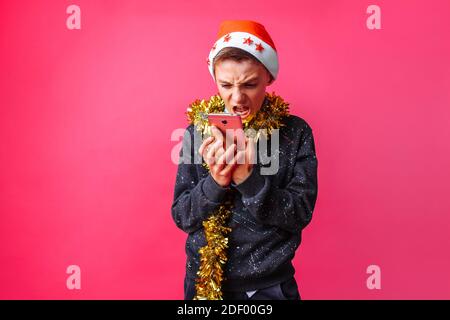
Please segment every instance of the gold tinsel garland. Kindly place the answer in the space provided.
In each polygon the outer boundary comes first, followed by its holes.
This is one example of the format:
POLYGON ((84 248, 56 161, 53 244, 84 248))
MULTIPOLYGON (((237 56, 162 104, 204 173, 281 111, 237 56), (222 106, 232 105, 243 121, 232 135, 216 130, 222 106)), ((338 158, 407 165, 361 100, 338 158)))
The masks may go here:
MULTIPOLYGON (((224 279, 223 273, 223 267, 227 260, 226 250, 228 247, 228 238, 226 235, 233 230, 225 225, 231 215, 232 203, 232 199, 228 193, 226 199, 203 223, 207 245, 199 249, 200 259, 200 265, 197 273, 198 277, 196 280, 196 294, 193 300, 223 300, 221 286, 224 279)), ((271 134, 273 129, 277 129, 284 125, 281 120, 289 114, 289 104, 285 102, 282 98, 274 94, 266 93, 265 99, 263 105, 255 115, 243 123, 244 131, 247 136, 252 136, 256 142, 262 133, 267 137, 271 134), (256 136, 252 135, 256 132, 256 136)), ((189 123, 194 124, 197 130, 201 132, 205 136, 211 135, 210 128, 208 121, 208 114, 225 112, 225 103, 219 95, 215 95, 208 100, 197 100, 193 102, 187 110, 187 114, 189 123)), ((209 168, 203 161, 203 166, 209 170, 209 168)))

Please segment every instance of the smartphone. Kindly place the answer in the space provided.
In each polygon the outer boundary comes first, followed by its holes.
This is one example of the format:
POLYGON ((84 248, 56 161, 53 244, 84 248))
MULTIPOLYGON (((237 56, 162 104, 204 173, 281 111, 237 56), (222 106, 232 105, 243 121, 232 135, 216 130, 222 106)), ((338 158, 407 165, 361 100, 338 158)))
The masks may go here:
POLYGON ((238 129, 242 129, 242 121, 240 116, 239 115, 235 115, 219 113, 210 113, 212 114, 208 114, 208 121, 211 126, 213 125, 215 126, 225 135, 227 129, 231 129, 235 130, 238 129))
POLYGON ((224 137, 227 146, 231 145, 234 142, 238 144, 238 149, 243 142, 245 145, 245 139, 241 117, 238 115, 234 115, 222 113, 212 113, 208 115, 208 121, 210 125, 218 128, 222 133, 224 137))

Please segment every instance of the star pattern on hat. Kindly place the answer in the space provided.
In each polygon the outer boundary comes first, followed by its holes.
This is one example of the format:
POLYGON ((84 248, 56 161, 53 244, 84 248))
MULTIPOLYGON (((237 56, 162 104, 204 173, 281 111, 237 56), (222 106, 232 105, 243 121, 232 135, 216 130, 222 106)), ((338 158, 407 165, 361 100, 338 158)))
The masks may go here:
POLYGON ((208 59, 205 59, 208 65, 209 71, 214 79, 215 81, 214 68, 214 59, 222 48, 234 47, 245 51, 258 58, 261 63, 269 70, 274 79, 277 77, 279 67, 278 62, 278 55, 274 44, 266 29, 259 23, 247 20, 227 20, 222 22, 219 28, 219 32, 214 40, 213 44, 210 48, 208 59))
POLYGON ((249 38, 244 38, 244 40, 243 44, 246 44, 251 45, 254 41, 250 38, 252 37, 247 37, 249 38))
POLYGON ((261 43, 257 44, 256 43, 256 47, 255 50, 261 52, 265 49, 262 45, 261 43))

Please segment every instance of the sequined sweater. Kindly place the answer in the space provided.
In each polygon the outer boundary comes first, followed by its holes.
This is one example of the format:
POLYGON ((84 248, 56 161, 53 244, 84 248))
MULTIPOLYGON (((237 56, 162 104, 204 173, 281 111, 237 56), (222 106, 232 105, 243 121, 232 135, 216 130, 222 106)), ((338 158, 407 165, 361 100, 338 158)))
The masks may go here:
MULTIPOLYGON (((223 290, 236 291, 245 291, 261 289, 281 282, 290 278, 295 272, 292 261, 301 241, 302 230, 310 223, 316 201, 318 189, 317 178, 318 161, 316 157, 314 140, 311 127, 300 117, 291 115, 283 119, 284 126, 279 129, 279 154, 269 155, 274 157, 278 156, 279 168, 275 174, 262 174, 261 169, 270 165, 262 162, 259 154, 250 176, 239 185, 232 183, 227 189, 218 185, 201 162, 201 157, 198 153, 199 143, 194 143, 194 136, 199 133, 192 124, 187 128, 184 136, 177 173, 171 212, 176 226, 188 234, 185 248, 187 256, 186 265, 186 276, 193 281, 199 268, 199 249, 206 244, 202 223, 230 194, 233 200, 232 214, 227 225, 233 230, 229 235, 229 247, 227 251, 228 260, 224 268, 225 279, 222 285, 223 290), (189 156, 190 162, 182 159, 189 151, 189 156)), ((270 151, 271 138, 267 143, 270 151)))

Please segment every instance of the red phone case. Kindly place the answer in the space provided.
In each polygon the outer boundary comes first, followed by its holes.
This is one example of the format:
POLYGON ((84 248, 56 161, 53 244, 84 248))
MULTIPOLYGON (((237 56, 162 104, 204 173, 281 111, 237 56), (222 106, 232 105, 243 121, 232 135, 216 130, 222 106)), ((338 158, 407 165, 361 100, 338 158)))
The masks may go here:
POLYGON ((215 126, 219 129, 220 129, 224 135, 227 129, 242 129, 242 122, 241 117, 237 115, 221 114, 209 114, 208 117, 209 124, 215 126))
POLYGON ((236 142, 240 151, 245 143, 245 135, 243 131, 242 121, 240 115, 220 114, 209 114, 208 117, 209 124, 217 127, 222 133, 225 139, 226 146, 225 147, 229 146, 234 142, 236 142), (226 136, 227 129, 232 130, 229 134, 229 136, 226 136))

